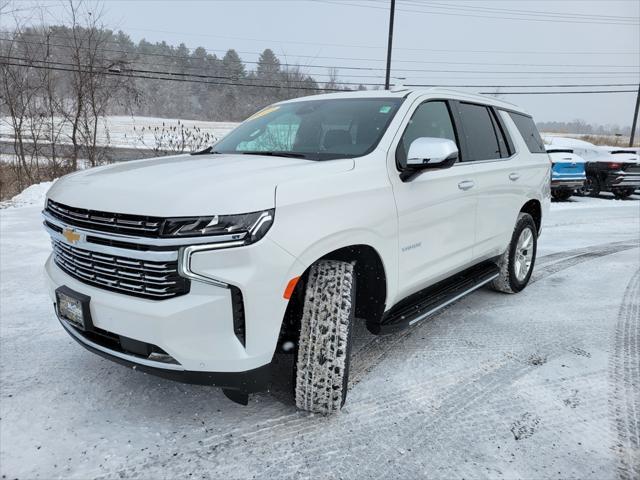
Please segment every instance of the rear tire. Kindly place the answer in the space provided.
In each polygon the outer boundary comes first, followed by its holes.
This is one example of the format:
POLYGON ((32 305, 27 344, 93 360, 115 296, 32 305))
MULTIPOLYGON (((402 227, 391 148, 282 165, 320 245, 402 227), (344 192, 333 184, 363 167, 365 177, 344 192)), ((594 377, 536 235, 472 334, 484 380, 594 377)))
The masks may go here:
POLYGON ((616 189, 612 191, 612 192, 616 198, 622 199, 627 198, 633 194, 635 189, 631 188, 622 188, 620 189, 616 189))
POLYGON ((352 330, 355 306, 355 281, 354 266, 350 263, 332 260, 322 260, 311 267, 306 285, 297 355, 295 386, 295 401, 298 408, 306 411, 323 414, 329 414, 339 410, 345 402, 347 393, 351 347, 352 330))
POLYGON ((537 230, 536 225, 531 215, 521 212, 518 217, 509 246, 498 262, 500 273, 498 277, 492 281, 491 285, 493 289, 506 293, 517 293, 524 289, 528 283, 532 274, 535 262, 537 250, 537 230))
POLYGON ((553 199, 560 201, 565 201, 571 197, 573 193, 573 191, 565 189, 561 190, 552 190, 552 195, 553 199))
POLYGON ((599 179, 593 175, 588 175, 583 185, 580 190, 583 196, 587 196, 596 197, 601 193, 601 187, 599 179))

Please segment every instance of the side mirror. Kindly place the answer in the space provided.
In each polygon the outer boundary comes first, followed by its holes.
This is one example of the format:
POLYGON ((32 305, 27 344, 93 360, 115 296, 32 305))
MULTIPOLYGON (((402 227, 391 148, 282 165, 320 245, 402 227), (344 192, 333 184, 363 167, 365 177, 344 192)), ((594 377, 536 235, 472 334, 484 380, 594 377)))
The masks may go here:
POLYGON ((455 142, 449 139, 426 137, 422 137, 414 140, 411 144, 408 151, 406 167, 402 172, 400 177, 403 182, 409 181, 424 170, 431 169, 442 169, 449 168, 455 164, 458 159, 459 152, 455 142))

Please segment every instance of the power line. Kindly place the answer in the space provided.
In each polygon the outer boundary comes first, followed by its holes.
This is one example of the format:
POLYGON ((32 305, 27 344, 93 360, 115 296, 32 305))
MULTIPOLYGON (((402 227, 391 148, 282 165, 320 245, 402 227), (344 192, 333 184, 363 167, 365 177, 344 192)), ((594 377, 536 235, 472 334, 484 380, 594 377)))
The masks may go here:
MULTIPOLYGON (((117 63, 121 65, 125 64, 148 65, 156 68, 163 67, 173 68, 177 65, 170 65, 156 62, 150 63, 137 60, 124 60, 109 58, 98 58, 105 63, 117 63)), ((592 80, 599 78, 620 78, 621 75, 628 78, 636 77, 630 73, 618 74, 611 74, 604 76, 599 73, 593 73, 589 72, 579 74, 581 78, 588 78, 592 80)), ((490 80, 495 77, 492 72, 488 72, 480 74, 468 74, 458 77, 449 75, 445 76, 448 80, 461 79, 467 80, 473 78, 480 80, 484 78, 477 75, 491 75, 490 80)), ((207 71, 209 69, 217 70, 221 67, 207 66, 195 66, 179 65, 180 70, 195 70, 199 72, 207 71)), ((541 74, 545 77, 536 77, 539 79, 545 78, 552 79, 568 79, 572 77, 552 72, 541 74)), ((367 75, 349 73, 349 78, 362 78, 381 79, 383 74, 367 75)), ((500 74, 500 78, 504 80, 531 79, 531 75, 516 77, 506 77, 500 74)), ((314 77, 323 76, 327 76, 330 74, 326 74, 315 72, 311 73, 314 77)), ((359 84, 363 82, 336 82, 342 84, 359 84)), ((229 77, 217 75, 220 79, 235 79, 236 77, 229 77)), ((47 46, 45 43, 28 42, 32 44, 47 46)), ((189 61, 198 61, 203 60, 200 58, 194 58, 189 61)), ((365 86, 373 86, 378 84, 364 83, 365 86)), ((430 79, 436 78, 436 74, 431 73, 430 79)), ((169 55, 159 54, 166 57, 175 58, 169 55)), ((416 81, 420 80, 419 78, 411 77, 416 81)), ((67 45, 62 46, 72 48, 67 45)), ((50 44, 48 46, 55 46, 50 44)), ((114 50, 107 50, 111 52, 114 50)))
POLYGON ((550 12, 526 10, 518 10, 481 6, 444 4, 440 2, 436 2, 415 0, 398 0, 402 3, 412 6, 426 6, 430 8, 444 8, 454 10, 454 9, 468 11, 491 12, 505 13, 511 15, 520 15, 544 17, 561 18, 571 19, 600 20, 605 19, 613 21, 621 21, 627 23, 634 21, 631 18, 622 16, 604 15, 598 15, 573 13, 550 12))
MULTIPOLYGON (((544 85, 527 84, 519 85, 476 85, 462 84, 458 85, 428 84, 405 84, 406 87, 443 87, 466 88, 576 88, 599 87, 626 87, 635 86, 635 83, 610 83, 606 84, 566 84, 544 85)), ((496 94, 496 92, 491 92, 491 94, 496 94)), ((509 92, 499 92, 500 94, 509 92)))
POLYGON ((198 83, 223 86, 266 88, 273 88, 287 90, 320 91, 335 92, 340 92, 345 90, 320 87, 310 87, 278 85, 255 84, 245 83, 235 83, 215 82, 196 79, 176 78, 161 77, 142 74, 133 74, 124 72, 120 73, 105 71, 91 71, 53 66, 37 65, 28 65, 10 62, 0 62, 0 65, 15 66, 47 70, 62 71, 80 73, 88 73, 96 75, 117 76, 131 78, 147 79, 164 81, 168 81, 192 83, 198 83))
MULTIPOLYGON (((163 75, 182 77, 187 77, 222 80, 239 80, 237 76, 227 77, 229 76, 214 75, 199 73, 192 73, 138 69, 127 68, 115 73, 119 73, 124 72, 163 75)), ((6 58, 12 60, 32 63, 30 62, 49 64, 59 66, 77 67, 78 65, 74 64, 57 61, 50 61, 11 56, 4 56, 0 55, 0 58, 6 58)), ((378 83, 342 82, 335 81, 335 85, 374 86, 381 86, 384 84, 378 83)), ((243 77, 252 82, 251 86, 262 86, 262 79, 258 78, 251 78, 243 77)), ((284 83, 307 83, 310 79, 302 79, 298 80, 284 79, 284 83)), ((80 65, 83 68, 95 68, 95 66, 85 65, 80 65)), ((95 60, 106 60, 104 59, 96 58, 95 60)), ((162 65, 156 65, 157 67, 162 65)))
POLYGON ((529 91, 513 92, 500 92, 496 94, 496 92, 480 92, 480 94, 489 95, 543 95, 550 94, 554 95, 559 94, 595 94, 618 93, 634 93, 637 91, 635 90, 592 90, 590 91, 557 91, 533 92, 529 91))
MULTIPOLYGON (((578 72, 574 70, 568 71, 561 71, 555 70, 551 72, 545 71, 519 70, 515 71, 501 70, 503 71, 487 70, 473 70, 461 69, 455 70, 433 69, 418 69, 400 68, 393 71, 414 73, 418 72, 429 73, 478 73, 501 74, 505 73, 510 74, 567 74, 579 75, 588 74, 602 74, 603 72, 582 71, 578 72)), ((335 65, 318 65, 289 63, 283 62, 278 65, 286 67, 309 68, 316 68, 365 71, 377 72, 384 71, 384 68, 357 66, 335 65)), ((170 55, 170 54, 126 52, 121 50, 103 49, 101 47, 100 52, 120 53, 129 55, 156 56, 175 59, 180 58, 190 60, 199 60, 199 58, 170 55)), ((70 45, 58 44, 48 44, 41 42, 30 42, 26 40, 16 40, 16 42, 35 45, 68 48, 79 48, 70 45)), ((629 71, 608 71, 609 74, 634 74, 637 72, 629 71)), ((639 66, 617 66, 614 68, 639 68, 639 66)), ((253 64, 260 64, 260 62, 248 61, 241 61, 242 63, 253 64)), ((11 41, 8 39, 4 38, 0 38, 0 40, 11 41)), ((81 49, 86 51, 87 47, 79 47, 81 49)), ((590 67, 586 64, 584 68, 590 67)))
MULTIPOLYGON (((401 8, 397 8, 398 11, 436 15, 493 19, 510 20, 533 22, 556 23, 585 24, 619 25, 622 26, 638 26, 638 23, 594 21, 587 21, 565 20, 545 18, 538 18, 513 16, 509 17, 493 15, 483 15, 468 13, 458 13, 455 9, 447 11, 429 10, 420 10, 401 8)), ((345 5, 363 8, 385 10, 389 10, 385 7, 370 5, 353 3, 349 3, 341 1, 338 3, 331 0, 311 0, 320 3, 343 6, 345 5)))
MULTIPOLYGON (((404 85, 408 87, 434 87, 443 86, 459 88, 562 88, 585 87, 618 87, 635 86, 635 83, 612 83, 590 84, 559 84, 545 85, 535 84, 525 85, 521 84, 515 85, 500 84, 498 85, 476 84, 453 84, 431 83, 413 83, 404 85)), ((238 80, 238 78, 218 75, 192 74, 183 72, 161 71, 156 71, 137 69, 125 69, 124 72, 143 73, 149 73, 176 76, 214 79, 219 80, 238 80)), ((4 58, 28 63, 32 62, 75 67, 78 65, 56 61, 36 60, 22 57, 8 56, 3 56, 4 58)), ((334 82, 338 85, 375 86, 382 86, 382 83, 341 82, 334 82)), ((305 83, 309 80, 286 80, 290 83, 305 83)), ((251 79, 256 82, 254 86, 260 86, 261 79, 251 79)), ((159 67, 164 65, 157 64, 154 66, 159 67)), ((110 60, 108 59, 95 59, 98 60, 110 60)), ((82 67, 87 68, 84 64, 82 67)))
MULTIPOLYGON (((412 60, 400 60, 394 59, 394 63, 434 64, 457 65, 484 65, 507 66, 555 67, 598 68, 640 68, 640 65, 618 64, 569 64, 565 63, 557 64, 522 63, 470 62, 438 61, 412 60)), ((300 58, 305 58, 339 60, 363 61, 372 62, 385 62, 380 58, 343 57, 302 55, 291 55, 300 58)), ((133 52, 121 50, 111 50, 101 49, 104 51, 110 51, 116 53, 143 55, 161 55, 177 59, 198 60, 203 58, 201 57, 166 54, 161 54, 138 52, 133 52)), ((211 49, 203 47, 189 47, 185 45, 185 48, 192 53, 199 49, 204 50, 208 55, 211 52, 226 52, 229 50, 217 49, 211 49)), ((256 55, 260 55, 264 52, 235 51, 240 54, 256 55)), ((28 43, 28 40, 20 39, 16 39, 0 38, 0 40, 28 43)), ((69 37, 62 35, 48 34, 47 38, 54 38, 69 39, 69 37)), ((65 48, 76 48, 70 45, 49 43, 48 45, 65 48)), ((122 46, 121 42, 110 40, 106 40, 102 43, 114 44, 122 46)), ((291 64, 289 65, 300 66, 314 67, 314 65, 306 64, 291 64)), ((41 41, 29 43, 46 46, 47 44, 41 41)), ((243 63, 257 64, 261 62, 243 61, 243 63)), ((347 66, 341 66, 340 65, 330 68, 350 68, 347 66)), ((266 65, 275 65, 275 63, 262 63, 266 65)), ((629 52, 629 54, 636 53, 640 54, 640 52, 629 52)), ((277 65, 282 65, 282 62, 278 62, 277 65)), ((215 56, 219 60, 222 58, 215 56)), ((12 32, 3 32, 6 34, 12 32)), ((317 67, 326 67, 322 65, 317 67)), ((140 48, 139 44, 136 48, 140 48)), ((382 66, 379 70, 383 70, 382 66)))
MULTIPOLYGON (((305 45, 329 47, 352 48, 371 49, 384 50, 384 46, 345 44, 290 40, 262 39, 246 37, 224 36, 219 35, 189 32, 181 32, 166 30, 161 30, 145 28, 127 27, 130 31, 138 31, 169 34, 185 35, 202 37, 206 37, 259 42, 268 42, 277 44, 296 45, 305 45)), ((454 52, 463 53, 467 52, 474 53, 510 53, 514 54, 525 53, 537 53, 547 55, 559 53, 562 54, 600 54, 605 55, 622 53, 618 51, 604 52, 559 52, 555 51, 549 52, 524 52, 502 51, 489 50, 485 51, 479 50, 460 50, 438 49, 430 49, 411 47, 397 47, 396 50, 442 52, 454 52)), ((314 2, 320 1, 318 0, 307 0, 314 2)), ((629 52, 634 54, 637 52, 629 52)))
MULTIPOLYGON (((316 88, 308 87, 294 87, 275 85, 260 85, 241 83, 228 83, 214 82, 197 79, 161 77, 144 74, 122 73, 118 73, 106 71, 92 71, 66 68, 55 66, 33 65, 28 65, 11 62, 0 62, 1 65, 15 66, 47 70, 62 71, 81 73, 89 73, 97 75, 102 75, 123 76, 129 78, 135 78, 150 79, 162 81, 166 81, 209 84, 223 86, 274 88, 288 90, 318 91, 341 92, 345 90, 324 88, 320 87, 316 88)), ((587 90, 583 91, 530 91, 500 92, 499 95, 532 95, 555 94, 593 94, 616 93, 632 93, 636 90, 587 90)), ((482 94, 495 95, 497 92, 481 92, 482 94)), ((162 71, 157 73, 164 74, 162 71)))

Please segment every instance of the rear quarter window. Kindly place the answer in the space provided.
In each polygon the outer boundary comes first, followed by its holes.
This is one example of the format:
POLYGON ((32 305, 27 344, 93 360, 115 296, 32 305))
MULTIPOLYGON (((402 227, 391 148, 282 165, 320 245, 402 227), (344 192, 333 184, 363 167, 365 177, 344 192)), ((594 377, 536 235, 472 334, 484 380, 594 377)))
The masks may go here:
POLYGON ((531 153, 546 153, 544 143, 536 127, 532 117, 526 115, 513 112, 508 112, 515 124, 519 132, 523 138, 528 148, 531 153))

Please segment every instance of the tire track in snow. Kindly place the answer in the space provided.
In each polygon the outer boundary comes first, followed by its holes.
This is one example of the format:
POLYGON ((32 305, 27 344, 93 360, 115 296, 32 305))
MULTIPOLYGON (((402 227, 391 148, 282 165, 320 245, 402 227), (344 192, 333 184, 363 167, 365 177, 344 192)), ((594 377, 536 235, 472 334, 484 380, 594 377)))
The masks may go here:
POLYGON ((613 385, 613 396, 610 403, 612 412, 613 430, 617 432, 617 444, 614 448, 618 459, 617 473, 621 480, 630 480, 640 478, 640 351, 639 347, 640 339, 640 268, 632 277, 626 288, 620 308, 615 333, 614 352, 611 357, 610 374, 613 385))
MULTIPOLYGON (((569 258, 563 258, 563 259, 534 270, 530 283, 534 283, 556 273, 584 262, 638 247, 638 243, 617 242, 610 244, 605 244, 587 249, 577 249, 582 252, 575 255, 575 252, 569 254, 569 258)), ((563 252, 567 254, 570 252, 563 252)))
MULTIPOLYGON (((622 242, 614 242, 560 252, 540 257, 541 262, 544 267, 535 269, 531 281, 533 283, 566 269, 584 262, 638 247, 638 243, 622 242)), ((419 326, 405 329, 393 335, 376 336, 354 352, 354 360, 352 360, 352 369, 349 388, 351 388, 362 380, 365 376, 376 368, 390 352, 394 351, 398 345, 406 338, 419 331, 419 326)), ((432 320, 438 317, 457 304, 458 300, 428 318, 432 320)))
MULTIPOLYGON (((115 473, 126 476, 135 476, 148 470, 155 471, 174 462, 185 464, 192 461, 205 470, 215 468, 219 473, 225 472, 228 478, 235 478, 233 464, 242 461, 244 448, 250 446, 259 457, 266 447, 278 452, 283 456, 265 466, 261 474, 287 477, 304 470, 306 474, 321 473, 318 469, 323 462, 347 465, 346 456, 357 456, 361 446, 355 437, 348 441, 334 436, 323 438, 318 433, 330 419, 293 411, 275 419, 260 422, 260 426, 243 426, 234 430, 202 438, 197 444, 191 443, 175 458, 169 458, 167 452, 153 455, 138 463, 107 474, 102 471, 95 475, 107 478, 115 473), (307 436, 316 437, 316 442, 306 448, 304 458, 294 451, 287 453, 288 447, 307 436), (260 439, 266 437, 275 438, 268 447, 260 439)), ((368 424, 380 434, 391 436, 398 433, 398 417, 389 416, 390 411, 403 410, 405 415, 419 414, 418 410, 426 410, 427 415, 419 425, 403 425, 401 435, 410 438, 417 438, 416 446, 427 447, 419 438, 425 427, 431 431, 446 432, 452 419, 469 416, 465 412, 474 411, 474 406, 487 401, 507 383, 511 383, 536 368, 519 362, 508 361, 489 368, 485 367, 462 381, 445 389, 435 403, 428 394, 430 381, 416 382, 386 395, 374 392, 364 398, 364 404, 354 405, 358 412, 347 422, 346 429, 357 432, 359 425, 368 424)), ((350 389, 361 381, 389 355, 411 341, 415 334, 424 333, 430 322, 426 322, 392 335, 372 337, 355 352, 350 389)), ((626 242, 615 242, 585 249, 577 249, 553 255, 553 259, 562 259, 545 267, 536 280, 583 262, 636 247, 626 242)), ((474 477, 479 473, 460 465, 456 467, 446 463, 446 455, 442 465, 433 456, 425 467, 456 476, 474 477)), ((376 478, 384 474, 365 462, 359 465, 358 474, 363 477, 376 478)), ((416 474, 416 463, 395 464, 396 468, 408 477, 416 474)), ((553 342, 542 349, 554 356, 566 350, 553 342)), ((470 420, 476 425, 487 423, 487 428, 496 422, 495 418, 476 418, 470 420)), ((430 318, 437 318, 456 304, 452 304, 430 318)), ((366 444, 366 438, 357 437, 366 444)))
POLYGON ((536 258, 536 265, 538 266, 578 255, 591 252, 595 250, 600 250, 608 248, 615 248, 621 246, 635 245, 627 240, 622 240, 624 241, 611 242, 572 249, 549 254, 536 258))

